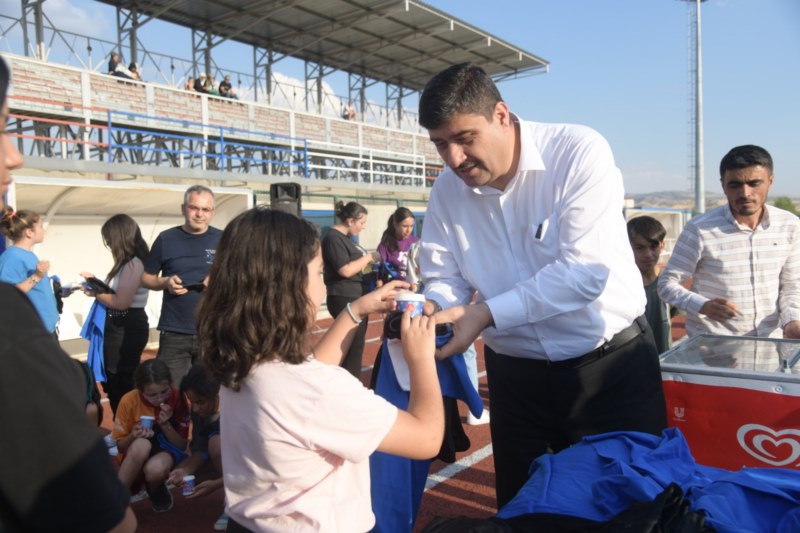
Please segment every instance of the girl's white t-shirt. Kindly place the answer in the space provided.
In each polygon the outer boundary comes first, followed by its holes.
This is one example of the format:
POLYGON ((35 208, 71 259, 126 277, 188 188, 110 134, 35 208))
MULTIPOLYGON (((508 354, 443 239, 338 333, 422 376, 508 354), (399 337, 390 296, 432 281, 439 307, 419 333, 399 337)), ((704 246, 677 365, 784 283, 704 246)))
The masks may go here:
POLYGON ((375 521, 371 508, 369 468, 368 459, 392 428, 397 416, 397 408, 367 388, 343 368, 311 360, 295 366, 282 362, 267 362, 256 365, 237 393, 224 387, 221 391, 221 427, 223 471, 228 512, 235 521, 251 530, 287 532, 292 531, 361 532, 371 530, 375 521))

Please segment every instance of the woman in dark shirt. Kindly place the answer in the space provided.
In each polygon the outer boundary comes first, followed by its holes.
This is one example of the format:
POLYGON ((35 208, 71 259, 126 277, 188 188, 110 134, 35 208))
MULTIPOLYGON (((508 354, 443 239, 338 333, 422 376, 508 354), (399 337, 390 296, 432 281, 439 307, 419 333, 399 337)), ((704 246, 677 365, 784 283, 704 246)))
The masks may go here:
MULTIPOLYGON (((355 202, 344 203, 340 201, 336 205, 336 222, 322 241, 322 250, 324 265, 324 281, 327 288, 327 309, 334 318, 343 312, 348 313, 347 305, 363 295, 362 282, 362 272, 370 266, 378 253, 369 254, 351 239, 365 228, 367 220, 367 209, 355 202)), ((361 379, 361 364, 368 319, 360 321, 351 313, 351 317, 359 326, 349 350, 340 364, 357 378, 361 379)))

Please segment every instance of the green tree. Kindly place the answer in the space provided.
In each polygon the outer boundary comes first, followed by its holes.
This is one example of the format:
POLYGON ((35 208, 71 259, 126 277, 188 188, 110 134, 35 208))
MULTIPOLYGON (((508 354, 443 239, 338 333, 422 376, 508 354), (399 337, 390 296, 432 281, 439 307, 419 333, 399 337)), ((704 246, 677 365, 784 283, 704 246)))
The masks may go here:
POLYGON ((793 201, 787 196, 778 196, 773 201, 773 205, 778 208, 783 209, 792 213, 798 215, 796 207, 793 201))

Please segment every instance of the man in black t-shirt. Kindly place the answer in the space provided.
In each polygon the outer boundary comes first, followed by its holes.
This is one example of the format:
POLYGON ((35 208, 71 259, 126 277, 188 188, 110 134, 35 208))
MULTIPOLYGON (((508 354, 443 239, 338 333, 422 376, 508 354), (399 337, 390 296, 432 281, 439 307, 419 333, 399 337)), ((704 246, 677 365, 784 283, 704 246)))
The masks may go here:
POLYGON ((238 96, 232 86, 230 76, 226 75, 223 80, 220 84, 218 89, 221 96, 229 98, 238 100, 238 96))
POLYGON ((142 284, 149 289, 164 291, 161 314, 158 326, 160 333, 158 357, 169 366, 174 387, 179 387, 182 378, 189 370, 197 355, 196 321, 195 314, 204 290, 204 283, 214 259, 217 243, 221 234, 220 230, 209 225, 214 213, 214 193, 205 186, 195 185, 186 190, 181 208, 185 221, 183 225, 163 231, 157 238, 144 265, 142 284))

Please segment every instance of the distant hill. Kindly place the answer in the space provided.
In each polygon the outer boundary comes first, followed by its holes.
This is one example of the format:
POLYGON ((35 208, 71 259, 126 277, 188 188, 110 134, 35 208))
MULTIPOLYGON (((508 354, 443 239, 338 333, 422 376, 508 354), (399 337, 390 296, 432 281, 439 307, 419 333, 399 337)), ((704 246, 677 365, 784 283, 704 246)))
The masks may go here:
MULTIPOLYGON (((635 194, 627 194, 626 197, 634 200, 636 207, 661 207, 666 208, 689 209, 694 208, 694 193, 691 191, 662 191, 658 192, 635 194)), ((706 208, 712 208, 726 202, 726 198, 720 194, 706 194, 706 208)))

